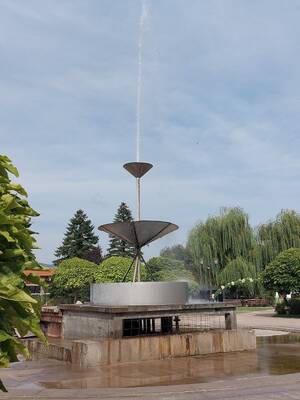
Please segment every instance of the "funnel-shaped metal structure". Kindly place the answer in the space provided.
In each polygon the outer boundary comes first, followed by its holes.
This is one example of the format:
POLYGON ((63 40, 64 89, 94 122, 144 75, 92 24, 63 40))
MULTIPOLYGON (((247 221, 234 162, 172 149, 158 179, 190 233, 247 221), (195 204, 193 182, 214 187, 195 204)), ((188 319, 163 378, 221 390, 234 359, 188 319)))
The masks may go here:
POLYGON ((123 167, 131 174, 136 178, 140 178, 146 174, 153 166, 152 164, 144 162, 130 162, 123 165, 123 167))
POLYGON ((99 226, 98 229, 125 241, 134 246, 136 252, 131 264, 124 276, 123 281, 125 281, 128 274, 134 263, 136 264, 134 272, 134 280, 140 280, 140 260, 142 260, 146 267, 146 263, 141 252, 141 248, 146 245, 178 229, 178 226, 169 222, 161 221, 150 221, 142 220, 144 221, 120 222, 106 224, 99 226))
POLYGON ((140 249, 144 246, 178 229, 178 226, 169 222, 159 221, 148 221, 144 220, 142 221, 122 222, 118 222, 109 224, 101 225, 98 229, 105 232, 110 234, 133 245, 136 249, 140 249))
POLYGON ((132 175, 136 178, 137 208, 136 221, 130 221, 118 222, 102 225, 98 229, 129 243, 135 247, 135 255, 132 262, 125 275, 123 280, 124 282, 133 264, 135 263, 133 281, 140 281, 140 262, 141 260, 146 264, 141 251, 142 247, 178 229, 178 226, 169 222, 161 221, 153 221, 141 220, 140 215, 140 179, 154 166, 150 163, 137 161, 135 162, 130 162, 123 165, 124 168, 132 175))

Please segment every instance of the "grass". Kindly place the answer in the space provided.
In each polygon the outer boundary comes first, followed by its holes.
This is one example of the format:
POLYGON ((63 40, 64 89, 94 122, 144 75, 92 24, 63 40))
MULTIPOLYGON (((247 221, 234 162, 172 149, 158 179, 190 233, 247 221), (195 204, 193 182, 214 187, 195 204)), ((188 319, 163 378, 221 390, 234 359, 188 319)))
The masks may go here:
POLYGON ((266 306, 268 307, 237 307, 237 313, 247 313, 259 311, 266 311, 273 310, 274 308, 270 306, 266 306))

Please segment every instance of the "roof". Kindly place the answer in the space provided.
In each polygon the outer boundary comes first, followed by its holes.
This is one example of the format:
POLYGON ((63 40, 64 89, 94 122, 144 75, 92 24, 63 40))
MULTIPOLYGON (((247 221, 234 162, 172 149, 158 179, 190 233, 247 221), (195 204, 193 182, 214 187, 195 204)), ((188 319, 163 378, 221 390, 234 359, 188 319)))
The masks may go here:
POLYGON ((31 270, 24 270, 24 274, 27 276, 31 274, 35 276, 42 277, 47 277, 51 276, 55 274, 55 270, 51 269, 44 270, 46 269, 40 270, 35 270, 29 269, 31 270))

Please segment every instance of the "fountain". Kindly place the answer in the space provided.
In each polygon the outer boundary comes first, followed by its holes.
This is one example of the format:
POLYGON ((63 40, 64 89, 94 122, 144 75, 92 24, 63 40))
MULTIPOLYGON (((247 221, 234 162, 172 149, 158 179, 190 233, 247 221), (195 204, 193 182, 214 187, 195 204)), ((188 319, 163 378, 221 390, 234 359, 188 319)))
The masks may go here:
MULTIPOLYGON (((136 221, 128 222, 119 222, 102 225, 98 229, 127 242, 135 247, 135 254, 131 263, 123 278, 123 283, 117 283, 103 284, 95 283, 91 285, 91 303, 95 304, 110 305, 148 305, 171 304, 183 304, 187 303, 188 298, 186 282, 141 282, 141 275, 140 270, 142 261, 147 269, 147 264, 144 259, 142 253, 142 248, 154 241, 178 229, 178 226, 170 222, 158 221, 141 220, 141 210, 140 179, 153 167, 151 163, 139 162, 132 162, 124 164, 124 168, 136 178, 137 210, 136 221), (130 271, 134 265, 133 283, 124 283, 130 271)), ((148 272, 151 278, 151 269, 148 272)))
MULTIPOLYGON (((72 363, 83 366, 108 365, 118 363, 157 359, 251 349, 256 348, 254 332, 238 330, 234 305, 223 303, 188 303, 187 282, 141 282, 141 264, 148 268, 142 253, 142 247, 178 229, 177 225, 170 222, 141 219, 141 201, 140 190, 141 178, 152 168, 152 164, 140 161, 141 100, 143 31, 147 13, 144 2, 140 22, 137 99, 136 161, 124 164, 124 168, 136 178, 136 193, 137 203, 136 220, 131 222, 119 222, 100 225, 100 230, 127 242, 135 248, 135 254, 122 282, 110 283, 92 283, 90 289, 90 302, 86 304, 74 304, 60 305, 62 316, 62 338, 73 340, 71 354, 72 363), (132 282, 124 282, 132 268, 134 269, 132 282)), ((151 269, 147 272, 151 277, 151 269)))

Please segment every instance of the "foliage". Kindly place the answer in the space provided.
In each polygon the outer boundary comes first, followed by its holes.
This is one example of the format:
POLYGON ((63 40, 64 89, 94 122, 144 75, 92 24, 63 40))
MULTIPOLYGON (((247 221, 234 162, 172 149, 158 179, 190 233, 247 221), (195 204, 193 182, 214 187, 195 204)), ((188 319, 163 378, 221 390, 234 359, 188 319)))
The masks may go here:
POLYGON ((176 260, 185 262, 188 260, 188 256, 186 248, 182 245, 180 244, 178 244, 170 247, 166 247, 160 251, 160 256, 162 257, 171 258, 176 260))
POLYGON ((75 302, 78 300, 83 301, 89 301, 89 284, 94 281, 96 273, 99 268, 99 266, 89 261, 74 257, 74 258, 63 260, 58 266, 52 281, 51 290, 50 288, 51 297, 66 302, 75 302))
POLYGON ((290 248, 300 248, 300 214, 292 210, 282 210, 277 216, 275 220, 259 226, 257 232, 257 252, 258 264, 263 268, 268 264, 281 252, 290 248))
MULTIPOLYGON (((112 236, 110 236, 110 242, 108 251, 108 255, 111 256, 129 257, 133 257, 135 253, 134 247, 128 244, 127 242, 112 236)), ((131 210, 129 208, 126 203, 122 202, 118 208, 117 212, 114 218, 114 222, 129 222, 133 221, 131 210)))
MULTIPOLYGON (((99 283, 101 282, 105 283, 106 282, 122 282, 125 275, 132 262, 132 259, 125 257, 113 256, 103 260, 95 275, 95 281, 99 283)), ((141 280, 145 280, 146 276, 145 269, 143 264, 141 264, 141 280)), ((133 266, 127 276, 126 282, 133 280, 133 266)))
POLYGON ((218 273, 217 277, 217 281, 219 285, 225 284, 227 282, 235 281, 239 279, 248 278, 256 279, 256 269, 255 265, 247 261, 241 257, 238 257, 227 264, 223 270, 218 273))
POLYGON ((275 308, 276 311, 278 315, 295 315, 299 316, 300 314, 300 298, 293 298, 292 296, 292 298, 288 300, 277 304, 275 308))
POLYGON ((172 258, 162 257, 155 257, 150 259, 147 263, 148 270, 151 271, 151 276, 147 275, 149 280, 158 281, 177 281, 182 280, 188 282, 189 290, 189 295, 195 295, 199 294, 199 286, 194 277, 192 273, 186 269, 183 262, 176 260, 172 258))
POLYGON ((247 214, 240 208, 221 209, 221 213, 219 216, 209 217, 206 222, 202 222, 193 228, 188 237, 187 248, 191 256, 192 262, 192 270, 198 281, 209 286, 214 286, 217 282, 217 275, 220 270, 224 269, 229 262, 239 257, 243 257, 246 261, 252 261, 255 250, 255 240, 253 231, 249 223, 247 214))
POLYGON ((84 254, 82 258, 86 260, 90 261, 98 265, 103 261, 102 251, 99 245, 98 246, 93 248, 89 250, 84 254))
POLYGON ((219 272, 217 276, 217 281, 220 286, 224 286, 226 290, 226 297, 235 297, 239 296, 248 298, 260 294, 261 288, 256 278, 257 278, 256 268, 255 265, 243 259, 242 257, 238 257, 238 258, 229 262, 222 271, 219 272))
POLYGON ((285 302, 281 302, 277 303, 275 307, 275 311, 276 311, 278 315, 286 315, 287 313, 287 303, 285 302))
POLYGON ((263 282, 266 289, 273 292, 277 292, 283 296, 289 293, 300 294, 300 249, 296 248, 291 248, 280 253, 266 268, 262 274, 263 282))
POLYGON ((226 298, 251 298, 255 296, 259 296, 263 293, 263 289, 259 278, 251 278, 245 277, 247 278, 240 278, 236 280, 225 283, 220 286, 215 293, 215 297, 221 294, 225 294, 226 298))
MULTIPOLYGON (((34 232, 30 230, 31 218, 39 215, 31 208, 26 200, 27 194, 21 185, 11 182, 9 173, 18 176, 18 171, 11 163, 8 157, 2 155, 0 158, 0 367, 7 367, 10 362, 17 361, 17 353, 21 352, 27 356, 27 351, 24 345, 15 336, 15 329, 22 336, 26 335, 30 330, 41 339, 45 340, 39 325, 39 306, 36 300, 31 297, 25 285, 25 279, 35 281, 34 277, 30 276, 26 278, 23 272, 26 268, 36 268, 38 265, 32 252, 36 245, 36 241, 34 237, 34 232)), ((0 380, 0 389, 5 390, 5 389, 0 380)))
POLYGON ((76 257, 83 258, 87 252, 95 248, 95 246, 98 242, 98 237, 94 233, 94 227, 83 210, 79 209, 71 219, 69 223, 61 246, 59 246, 55 253, 56 258, 57 256, 56 264, 62 260, 76 257))

